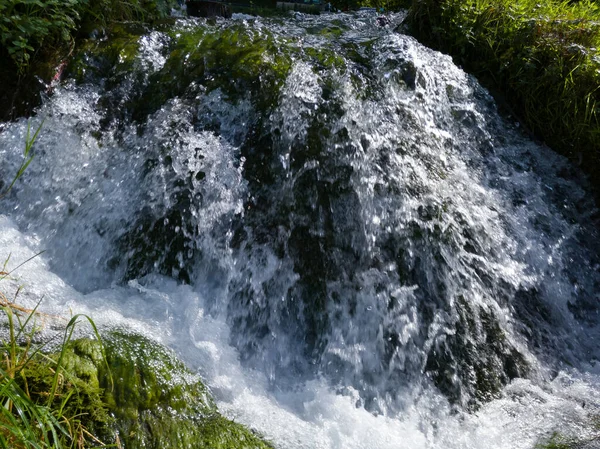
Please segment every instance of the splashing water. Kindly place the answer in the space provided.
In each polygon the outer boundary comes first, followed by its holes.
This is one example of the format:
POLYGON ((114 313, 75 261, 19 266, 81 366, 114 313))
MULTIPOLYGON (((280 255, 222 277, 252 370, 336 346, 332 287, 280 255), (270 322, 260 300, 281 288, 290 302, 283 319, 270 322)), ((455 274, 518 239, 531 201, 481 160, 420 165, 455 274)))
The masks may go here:
MULTIPOLYGON (((296 15, 286 19, 237 18, 213 22, 186 20, 141 35, 132 33, 87 45, 71 65, 69 78, 39 110, 32 126, 45 120, 33 164, 2 205, 0 243, 12 267, 45 249, 18 271, 18 280, 6 280, 9 291, 24 283, 29 303, 44 297, 43 308, 54 313, 86 312, 105 325, 127 325, 174 348, 188 365, 203 375, 225 413, 265 434, 280 448, 530 448, 556 430, 578 437, 594 437, 587 423, 597 412, 599 394, 596 346, 599 276, 595 207, 577 169, 500 118, 489 95, 449 59, 392 30, 403 18, 391 15, 391 25, 381 28, 369 14, 296 15)), ((24 120, 4 125, 0 134, 0 178, 7 181, 19 166, 27 125, 24 120)))

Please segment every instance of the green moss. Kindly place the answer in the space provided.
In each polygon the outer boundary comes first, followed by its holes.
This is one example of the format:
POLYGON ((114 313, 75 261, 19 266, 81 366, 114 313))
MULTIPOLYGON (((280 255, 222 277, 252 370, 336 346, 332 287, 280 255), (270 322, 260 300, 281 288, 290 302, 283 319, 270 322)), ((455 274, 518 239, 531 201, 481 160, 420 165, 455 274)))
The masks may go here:
POLYGON ((347 29, 347 25, 338 26, 337 24, 332 26, 318 26, 307 28, 307 32, 311 34, 323 36, 323 37, 336 39, 342 36, 347 29))
POLYGON ((288 42, 275 38, 270 32, 253 30, 245 25, 232 23, 225 26, 207 26, 188 29, 172 29, 169 33, 172 39, 164 67, 150 76, 147 85, 138 97, 132 98, 127 107, 134 112, 134 119, 141 121, 149 114, 157 110, 168 100, 175 97, 186 97, 195 98, 197 94, 196 90, 200 85, 206 93, 220 88, 226 99, 234 104, 251 93, 253 102, 261 110, 266 110, 273 104, 291 66, 292 61, 288 42))
POLYGON ((105 400, 118 419, 135 419, 141 411, 159 408, 168 408, 178 413, 200 415, 213 413, 216 408, 205 387, 197 378, 189 373, 183 364, 164 348, 139 335, 129 335, 112 331, 105 339, 107 358, 113 381, 112 385, 108 374, 102 364, 98 364, 102 387, 105 388, 105 400))
MULTIPOLYGON (((229 23, 225 25, 207 25, 184 29, 174 27, 167 31, 172 41, 166 51, 166 64, 158 71, 150 75, 146 85, 138 94, 129 99, 126 109, 131 111, 135 120, 142 122, 148 114, 153 113, 174 97, 195 99, 199 92, 208 93, 219 88, 225 100, 233 104, 248 97, 259 111, 266 113, 273 107, 295 59, 305 59, 315 63, 317 69, 345 68, 345 60, 334 51, 326 48, 299 47, 294 41, 277 36, 264 29, 258 30, 241 23, 229 23)), ((135 46, 128 51, 132 38, 98 44, 103 48, 90 48, 82 58, 88 66, 90 58, 112 64, 112 69, 103 72, 111 76, 120 71, 128 68, 116 57, 122 53, 135 55, 135 46)))
MULTIPOLYGON (((100 344, 97 340, 81 339, 69 342, 64 353, 61 379, 53 407, 63 407, 64 415, 78 417, 77 422, 106 444, 119 444, 126 449, 157 449, 180 448, 233 449, 250 448, 267 449, 271 447, 248 429, 219 415, 214 402, 203 383, 184 366, 170 351, 142 336, 120 332, 110 332, 104 338, 106 362, 100 344)), ((44 402, 51 388, 53 372, 50 368, 59 354, 47 356, 28 365, 21 378, 22 388, 30 393, 33 401, 44 402)))
MULTIPOLYGON (((103 398, 104 394, 99 381, 97 366, 102 360, 102 353, 97 342, 89 340, 80 340, 68 343, 65 349, 62 366, 54 400, 49 404, 56 416, 66 417, 70 420, 68 426, 74 434, 79 434, 73 428, 82 427, 96 434, 106 433, 113 424, 113 420, 103 398)), ((52 388, 56 366, 56 362, 59 358, 59 353, 42 356, 38 352, 23 368, 17 380, 19 387, 26 392, 33 402, 40 405, 48 403, 48 396, 52 388)), ((68 440, 62 443, 68 445, 68 440)))
POLYGON ((577 439, 572 438, 568 438, 562 435, 555 431, 550 438, 536 444, 535 449, 577 449, 583 446, 585 442, 577 439))
POLYGON ((427 45, 451 54, 457 62, 473 73, 531 130, 551 147, 577 162, 594 175, 600 170, 600 71, 600 5, 589 1, 572 2, 556 1, 539 2, 531 0, 414 0, 409 19, 411 31, 427 45))
POLYGON ((199 445, 195 447, 215 449, 246 448, 267 449, 272 447, 259 439, 255 434, 251 433, 248 429, 221 416, 215 414, 203 421, 201 425, 200 436, 196 443, 199 445))
POLYGON ((102 361, 98 343, 86 340, 77 340, 73 345, 90 360, 95 360, 100 385, 104 390, 103 400, 114 419, 111 429, 103 435, 104 441, 115 442, 114 436, 118 434, 120 443, 127 449, 152 448, 158 449, 187 447, 202 448, 244 448, 248 447, 265 448, 270 447, 242 426, 234 423, 220 416, 212 399, 203 383, 193 375, 165 348, 139 335, 131 335, 119 332, 112 332, 106 336, 105 345, 110 377, 102 361))
POLYGON ((554 431, 551 435, 540 438, 536 444, 534 449, 590 449, 598 447, 598 442, 600 442, 600 415, 596 414, 592 412, 585 416, 582 421, 561 426, 560 430, 554 431))
POLYGON ((146 429, 140 427, 132 429, 126 444, 127 448, 174 448, 221 449, 268 449, 273 448, 242 425, 235 423, 215 413, 199 421, 190 420, 174 422, 173 417, 159 418, 152 416, 145 417, 146 429), (140 438, 136 438, 138 431, 143 435, 147 430, 151 432, 154 437, 151 443, 140 438), (171 427, 177 427, 178 431, 175 435, 171 431, 171 427))
POLYGON ((339 54, 332 50, 324 48, 320 48, 306 47, 304 50, 305 54, 312 60, 315 62, 314 67, 320 69, 332 69, 330 68, 345 69, 346 67, 345 60, 339 54))
MULTIPOLYGON (((161 69, 151 74, 140 65, 135 63, 139 50, 139 38, 149 30, 129 27, 113 27, 108 31, 110 40, 89 40, 75 56, 67 74, 74 77, 80 82, 96 82, 101 79, 106 82, 107 92, 100 102, 104 106, 109 122, 113 118, 121 119, 123 114, 140 123, 175 97, 195 103, 198 97, 219 89, 224 101, 234 104, 242 100, 250 100, 261 116, 267 116, 278 100, 279 93, 295 60, 308 60, 317 72, 331 69, 346 70, 345 59, 337 52, 329 48, 304 47, 290 39, 276 35, 264 29, 257 29, 244 23, 227 23, 199 25, 192 27, 168 26, 163 28, 167 36, 164 49, 165 63, 161 69), (113 95, 126 76, 134 85, 125 97, 119 93, 113 95)), ((372 43, 361 45, 360 51, 367 50, 372 43)), ((332 27, 337 32, 342 32, 340 27, 332 27)), ((362 57, 361 61, 368 63, 368 58, 362 57)))
POLYGON ((119 79, 131 72, 136 58, 139 52, 139 31, 123 25, 119 25, 109 28, 110 39, 106 40, 89 39, 81 42, 78 51, 70 62, 65 75, 73 78, 79 83, 107 78, 114 83, 119 79))

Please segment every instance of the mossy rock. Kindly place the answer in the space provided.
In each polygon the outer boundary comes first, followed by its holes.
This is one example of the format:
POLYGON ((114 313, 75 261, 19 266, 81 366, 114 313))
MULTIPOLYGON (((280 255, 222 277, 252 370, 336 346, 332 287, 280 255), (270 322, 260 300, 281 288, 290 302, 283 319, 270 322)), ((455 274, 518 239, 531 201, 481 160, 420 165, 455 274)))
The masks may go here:
MULTIPOLYGON (((192 27, 182 27, 176 24, 165 24, 151 28, 138 25, 113 25, 105 30, 108 39, 90 39, 81 42, 67 70, 67 75, 80 83, 104 81, 107 92, 100 101, 108 117, 108 121, 115 118, 128 118, 143 124, 147 116, 157 111, 171 99, 176 97, 194 103, 199 96, 220 88, 225 101, 235 105, 240 99, 248 99, 266 117, 276 103, 280 90, 295 60, 310 60, 318 71, 334 68, 342 71, 346 68, 344 59, 334 50, 326 48, 301 47, 293 40, 245 23, 230 22, 226 23, 202 23, 192 27), (164 39, 163 53, 165 65, 151 74, 138 60, 141 40, 150 30, 161 31, 164 39), (113 118, 113 110, 124 111, 113 118)), ((342 28, 335 27, 332 36, 342 33, 342 28)))
POLYGON ((544 440, 537 443, 534 449, 592 449, 598 446, 592 441, 585 441, 581 439, 571 438, 566 437, 556 432, 548 439, 544 440))
MULTIPOLYGON (((63 371, 57 392, 56 406, 60 405, 70 393, 65 403, 70 412, 66 416, 81 416, 81 422, 96 438, 108 445, 114 444, 125 449, 209 448, 213 449, 272 448, 248 429, 221 416, 205 385, 180 362, 169 350, 142 336, 114 330, 103 337, 105 357, 99 341, 87 339, 74 340, 66 345, 62 360, 63 371)), ((37 369, 44 366, 40 363, 29 369, 26 375, 30 391, 42 398, 45 391, 50 391, 52 382, 52 371, 37 369)), ((57 354, 49 358, 59 359, 57 354)))
POLYGON ((435 384, 452 402, 461 403, 471 409, 477 409, 480 404, 499 397, 502 387, 515 378, 526 377, 531 369, 525 358, 509 341, 500 326, 498 317, 491 311, 467 302, 463 296, 456 299, 457 320, 454 325, 455 330, 453 334, 445 336, 444 340, 430 350, 425 369, 435 384))
POLYGON ((104 78, 116 77, 120 80, 125 74, 133 69, 133 64, 139 50, 139 36, 133 33, 128 33, 122 29, 116 29, 110 31, 111 37, 110 42, 97 39, 88 39, 80 43, 79 51, 70 63, 67 69, 66 75, 73 78, 79 83, 94 81, 104 78))
POLYGON ((600 445, 600 415, 593 412, 580 421, 561 426, 560 430, 556 430, 549 436, 542 437, 535 445, 534 449, 597 449, 600 445))
POLYGON ((54 412, 61 410, 60 415, 69 419, 71 428, 82 426, 94 434, 104 434, 108 432, 114 421, 104 400, 104 393, 100 385, 97 364, 103 361, 101 346, 96 342, 89 340, 81 340, 67 344, 64 348, 63 355, 59 363, 62 368, 59 372, 53 401, 49 404, 48 399, 52 391, 57 363, 61 357, 60 353, 43 355, 39 352, 33 354, 16 379, 18 386, 37 404, 49 405, 54 412), (79 345, 84 349, 84 355, 80 354, 79 345))
POLYGON ((215 27, 208 25, 187 30, 174 29, 170 31, 172 42, 164 67, 150 77, 148 86, 139 98, 132 99, 130 107, 135 111, 132 118, 142 122, 147 115, 157 110, 169 99, 177 96, 195 98, 197 85, 203 85, 206 93, 221 88, 227 100, 233 104, 250 93, 254 104, 261 110, 266 110, 273 104, 291 66, 289 43, 276 38, 273 34, 264 31, 260 32, 243 24, 233 24, 223 27, 215 27))

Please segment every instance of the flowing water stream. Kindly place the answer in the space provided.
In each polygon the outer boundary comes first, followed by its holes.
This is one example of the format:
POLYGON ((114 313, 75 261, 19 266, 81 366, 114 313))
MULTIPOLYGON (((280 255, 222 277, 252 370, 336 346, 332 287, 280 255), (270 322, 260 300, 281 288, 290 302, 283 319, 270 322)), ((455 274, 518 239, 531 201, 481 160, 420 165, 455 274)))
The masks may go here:
MULTIPOLYGON (((0 255, 11 269, 44 250, 15 272, 17 279, 3 281, 9 294, 23 284, 19 300, 27 305, 43 298, 42 308, 51 313, 86 312, 102 325, 128 326, 167 345, 204 378, 227 415, 261 432, 279 448, 445 448, 529 448, 555 431, 585 439, 594 438, 592 421, 600 412, 598 313, 600 277, 597 213, 590 192, 576 166, 526 136, 516 125, 501 118, 490 95, 449 59, 397 31, 404 15, 392 15, 384 27, 370 14, 295 15, 271 20, 239 15, 230 20, 185 19, 149 30, 125 25, 106 38, 96 37, 75 57, 65 78, 31 120, 32 129, 42 126, 32 165, 0 205, 0 255)), ((8 181, 19 168, 28 125, 25 119, 0 125, 0 180, 8 181)))

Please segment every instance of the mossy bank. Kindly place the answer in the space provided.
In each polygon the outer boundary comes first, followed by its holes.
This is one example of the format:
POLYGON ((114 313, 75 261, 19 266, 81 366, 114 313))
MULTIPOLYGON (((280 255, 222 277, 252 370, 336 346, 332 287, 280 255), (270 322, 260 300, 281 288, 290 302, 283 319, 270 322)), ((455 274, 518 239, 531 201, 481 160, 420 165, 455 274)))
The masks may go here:
MULTIPOLYGON (((142 336, 121 331, 111 331, 103 335, 104 350, 99 340, 83 338, 67 342, 62 361, 63 380, 59 384, 53 407, 69 408, 67 415, 77 417, 87 436, 81 446, 74 442, 65 444, 61 447, 119 447, 123 449, 163 449, 188 448, 233 449, 246 448, 267 449, 273 447, 243 426, 221 416, 208 390, 199 378, 190 372, 169 350, 142 336)), ((46 358, 37 358, 35 362, 27 365, 18 381, 23 389, 30 392, 33 401, 45 401, 45 394, 52 383, 53 371, 48 369, 48 362, 58 357, 51 354, 46 358)))
POLYGON ((411 32, 425 44, 452 55, 456 62, 472 73, 496 95, 497 99, 533 133, 546 144, 567 157, 593 175, 596 186, 600 184, 597 175, 600 171, 600 47, 600 5, 592 1, 554 1, 540 2, 532 0, 414 0, 408 19, 411 32))

